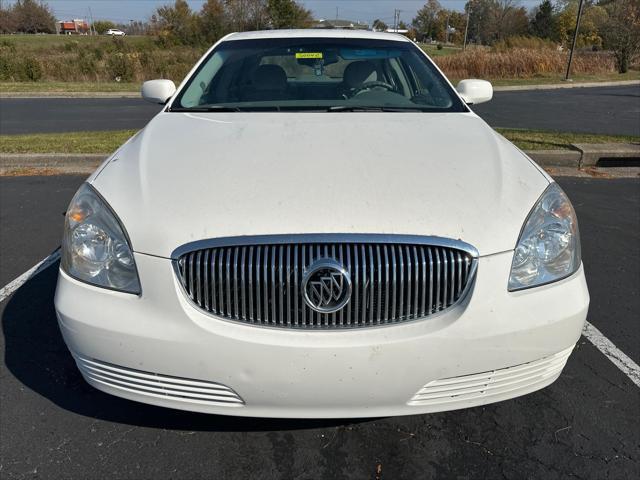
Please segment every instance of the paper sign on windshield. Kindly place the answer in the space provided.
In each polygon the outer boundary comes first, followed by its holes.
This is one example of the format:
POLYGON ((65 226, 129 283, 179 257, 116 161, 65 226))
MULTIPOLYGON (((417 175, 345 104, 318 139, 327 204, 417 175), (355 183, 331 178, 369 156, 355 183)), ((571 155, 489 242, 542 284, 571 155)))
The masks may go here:
POLYGON ((323 53, 321 52, 299 52, 295 54, 296 59, 322 59, 323 57, 323 53))

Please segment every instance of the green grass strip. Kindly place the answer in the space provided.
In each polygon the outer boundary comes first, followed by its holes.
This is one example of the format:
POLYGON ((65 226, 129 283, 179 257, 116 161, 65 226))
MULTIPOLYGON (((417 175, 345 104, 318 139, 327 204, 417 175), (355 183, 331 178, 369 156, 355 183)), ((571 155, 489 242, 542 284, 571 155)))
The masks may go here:
MULTIPOLYGON (((0 135, 0 153, 109 153, 115 150, 136 132, 136 130, 120 130, 116 131, 105 131, 37 134, 13 135, 0 135)), ((571 143, 621 143, 640 142, 640 136, 618 136, 576 133, 551 132, 516 129, 506 129, 500 128, 496 130, 523 150, 546 150, 571 149, 571 143)))
POLYGON ((513 143, 523 150, 548 150, 571 149, 571 144, 578 143, 625 143, 640 142, 640 136, 618 135, 609 135, 563 132, 538 131, 534 130, 498 128, 496 130, 513 143))
POLYGON ((104 131, 36 134, 6 135, 0 135, 0 153, 110 153, 114 151, 138 130, 119 130, 117 131, 104 131))

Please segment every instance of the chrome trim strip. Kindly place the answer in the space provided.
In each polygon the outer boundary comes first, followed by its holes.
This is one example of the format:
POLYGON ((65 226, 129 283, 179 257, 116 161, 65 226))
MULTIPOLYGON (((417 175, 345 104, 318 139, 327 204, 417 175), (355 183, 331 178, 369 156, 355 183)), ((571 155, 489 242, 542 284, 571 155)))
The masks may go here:
POLYGON ((430 246, 453 248, 462 250, 475 258, 480 257, 477 249, 465 241, 436 236, 381 234, 280 234, 276 235, 246 236, 223 237, 201 240, 188 243, 177 248, 173 251, 170 258, 174 260, 187 253, 206 248, 263 245, 295 244, 308 243, 374 243, 405 244, 420 244, 430 246))

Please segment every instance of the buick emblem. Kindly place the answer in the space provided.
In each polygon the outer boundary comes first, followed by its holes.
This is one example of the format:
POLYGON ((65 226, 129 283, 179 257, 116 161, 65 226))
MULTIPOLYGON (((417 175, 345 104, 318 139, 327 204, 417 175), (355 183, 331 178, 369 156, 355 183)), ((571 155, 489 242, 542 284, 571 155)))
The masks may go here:
POLYGON ((304 274, 302 286, 305 302, 311 309, 321 313, 332 313, 337 311, 344 307, 350 299, 351 295, 351 282, 349 274, 342 264, 332 259, 322 258, 315 261, 304 274))

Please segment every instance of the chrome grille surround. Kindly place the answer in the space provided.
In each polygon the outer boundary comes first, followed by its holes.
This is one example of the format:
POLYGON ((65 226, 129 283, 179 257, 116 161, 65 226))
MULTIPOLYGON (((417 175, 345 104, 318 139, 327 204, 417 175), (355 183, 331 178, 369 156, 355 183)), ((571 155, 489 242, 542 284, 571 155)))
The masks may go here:
POLYGON ((178 248, 172 254, 173 266, 183 291, 193 305, 214 317, 256 326, 319 330, 372 327, 396 324, 427 318, 451 308, 462 301, 473 283, 477 267, 478 252, 474 247, 462 241, 430 236, 350 234, 304 234, 222 238, 193 242, 178 248), (304 273, 315 261, 324 258, 338 259, 349 273, 353 284, 351 299, 339 312, 321 314, 306 306, 301 288, 304 273))

